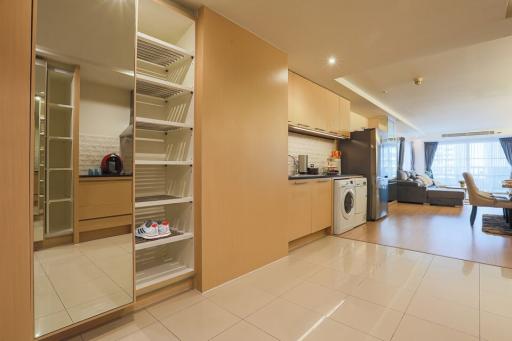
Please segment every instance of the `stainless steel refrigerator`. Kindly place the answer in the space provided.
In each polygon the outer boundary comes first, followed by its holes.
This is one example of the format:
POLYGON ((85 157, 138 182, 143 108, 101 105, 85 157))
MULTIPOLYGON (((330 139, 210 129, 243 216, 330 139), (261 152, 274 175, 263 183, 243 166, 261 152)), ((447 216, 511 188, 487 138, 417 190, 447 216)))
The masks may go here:
POLYGON ((350 136, 350 140, 341 140, 339 146, 342 154, 341 159, 341 172, 347 174, 359 174, 365 176, 368 181, 367 189, 368 193, 367 214, 368 220, 377 220, 388 215, 388 180, 389 174, 384 174, 386 168, 382 166, 382 162, 383 151, 386 146, 382 141, 385 137, 383 133, 376 129, 372 128, 359 131, 352 132, 350 136))

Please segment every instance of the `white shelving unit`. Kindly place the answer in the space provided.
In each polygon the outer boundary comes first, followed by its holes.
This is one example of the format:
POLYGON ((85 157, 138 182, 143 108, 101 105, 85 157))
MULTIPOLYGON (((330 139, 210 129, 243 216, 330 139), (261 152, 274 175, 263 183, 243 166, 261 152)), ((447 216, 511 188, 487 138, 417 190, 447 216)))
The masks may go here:
POLYGON ((136 288, 138 296, 171 284, 177 281, 194 275, 194 226, 193 203, 194 115, 194 70, 195 22, 163 3, 147 0, 140 0, 137 40, 137 56, 135 106, 135 152, 134 156, 135 170, 135 219, 136 227, 148 220, 169 220, 171 225, 179 234, 153 240, 136 239, 136 288))
POLYGON ((72 233, 73 229, 73 113, 73 90, 74 73, 70 71, 49 65, 47 69, 47 103, 45 119, 46 123, 45 163, 46 175, 45 181, 46 189, 46 214, 45 237, 52 237, 72 233))

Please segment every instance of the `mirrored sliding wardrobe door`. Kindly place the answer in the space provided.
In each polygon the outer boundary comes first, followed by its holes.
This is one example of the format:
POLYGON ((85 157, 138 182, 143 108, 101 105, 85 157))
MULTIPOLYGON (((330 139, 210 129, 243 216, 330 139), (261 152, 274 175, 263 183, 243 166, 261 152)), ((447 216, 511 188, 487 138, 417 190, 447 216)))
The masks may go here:
POLYGON ((34 308, 35 338, 131 303, 134 299, 133 228, 133 124, 136 0, 37 0, 36 34, 34 134, 33 138, 34 154, 34 308))

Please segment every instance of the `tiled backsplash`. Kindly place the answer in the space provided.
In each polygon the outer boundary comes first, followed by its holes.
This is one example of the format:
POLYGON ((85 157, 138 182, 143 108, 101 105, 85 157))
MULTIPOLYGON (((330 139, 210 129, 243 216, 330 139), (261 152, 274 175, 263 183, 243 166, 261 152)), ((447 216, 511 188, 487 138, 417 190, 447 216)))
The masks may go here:
MULTIPOLYGON (((315 137, 289 132, 288 135, 288 154, 297 158, 298 155, 303 154, 308 155, 308 163, 320 168, 320 173, 327 165, 327 158, 331 155, 331 151, 336 149, 336 145, 334 141, 322 138, 315 137)), ((294 166, 293 161, 288 157, 288 166, 289 174, 293 172, 294 166)))
POLYGON ((99 136, 80 134, 79 152, 80 156, 79 165, 79 171, 81 175, 86 175, 89 169, 99 168, 102 158, 109 153, 115 153, 119 154, 119 137, 99 136))

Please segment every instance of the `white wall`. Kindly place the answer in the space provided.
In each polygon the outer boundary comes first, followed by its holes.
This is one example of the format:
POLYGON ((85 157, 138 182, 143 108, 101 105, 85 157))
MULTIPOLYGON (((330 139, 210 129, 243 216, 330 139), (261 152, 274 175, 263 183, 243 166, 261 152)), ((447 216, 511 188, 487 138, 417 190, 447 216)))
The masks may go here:
POLYGON ((127 127, 130 123, 130 91, 105 85, 82 80, 80 84, 80 134, 85 135, 90 135, 114 137, 118 137, 127 127))
POLYGON ((350 131, 354 131, 361 130, 365 128, 368 128, 368 118, 365 117, 359 114, 352 112, 350 114, 350 131))
POLYGON ((80 85, 80 120, 79 133, 80 137, 79 166, 81 175, 87 174, 89 169, 99 168, 102 157, 109 153, 120 153, 120 143, 119 135, 129 126, 131 113, 130 104, 131 92, 128 90, 91 82, 82 79, 80 85))

